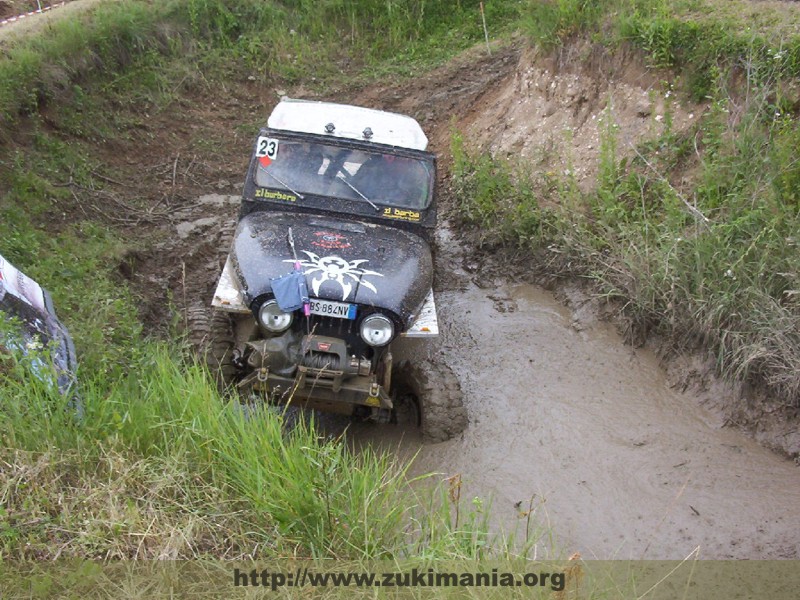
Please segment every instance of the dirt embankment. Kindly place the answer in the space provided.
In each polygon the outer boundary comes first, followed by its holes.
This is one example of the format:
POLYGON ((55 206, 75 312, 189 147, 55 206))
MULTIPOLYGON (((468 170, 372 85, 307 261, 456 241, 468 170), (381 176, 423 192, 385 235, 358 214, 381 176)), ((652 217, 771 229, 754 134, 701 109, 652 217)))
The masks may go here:
MULTIPOLYGON (((388 444, 419 455, 415 469, 462 475, 465 496, 493 497, 494 526, 522 533, 532 508, 535 522, 548 522, 557 534, 556 547, 602 558, 683 558, 697 548, 703 558, 796 558, 800 522, 793 507, 800 498, 800 473, 792 463, 764 449, 734 428, 722 406, 736 406, 737 390, 713 379, 709 366, 688 366, 696 357, 672 361, 666 373, 653 351, 626 347, 612 327, 597 320, 601 310, 576 283, 558 286, 557 295, 567 308, 543 290, 521 282, 530 268, 525 257, 488 257, 461 245, 466 232, 443 227, 439 232, 438 289, 443 338, 429 357, 449 362, 460 375, 471 425, 461 438, 439 445, 421 447, 412 432, 398 432, 388 444)), ((674 131, 690 126, 705 107, 681 105, 672 91, 628 55, 610 56, 589 46, 575 46, 545 59, 511 50, 487 57, 481 48, 408 86, 368 89, 352 100, 417 116, 431 133, 433 149, 446 156, 452 123, 464 132, 468 144, 499 157, 520 158, 540 169, 572 170, 580 187, 590 188, 601 156, 601 139, 610 115, 616 128, 618 158, 632 152, 632 145, 660 134, 668 114, 674 131)), ((386 443, 387 431, 358 430, 359 439, 386 443)), ((446 214, 452 215, 453 198, 445 198, 446 214)), ((782 441, 797 445, 800 440, 784 437, 782 441)), ((449 190, 445 173, 441 188, 449 190)))
MULTIPOLYGON (((611 59, 589 47, 576 48, 544 60, 512 48, 478 48, 427 75, 399 84, 373 84, 359 91, 331 90, 319 96, 302 89, 285 90, 292 96, 350 102, 411 114, 420 120, 441 158, 444 224, 440 231, 436 286, 444 334, 440 345, 429 350, 458 370, 471 423, 463 437, 423 448, 416 469, 462 474, 466 494, 494 497, 495 526, 510 528, 525 521, 524 513, 532 507, 536 522, 551 522, 560 548, 603 558, 682 558, 700 545, 702 557, 788 558, 798 556, 800 473, 790 462, 761 448, 700 406, 703 396, 673 390, 651 352, 627 348, 609 327, 599 323, 578 289, 561 289, 573 311, 564 308, 545 291, 519 282, 527 267, 523 256, 512 264, 480 255, 463 244, 465 233, 446 226, 455 204, 448 196, 447 156, 452 123, 464 131, 466 140, 485 151, 530 160, 536 169, 573 169, 580 186, 590 186, 600 152, 601 117, 611 108, 623 154, 626 143, 659 133, 668 108, 676 128, 690 124, 698 108, 679 106, 652 76, 622 56, 611 59)), ((241 133, 241 123, 264 121, 278 97, 270 83, 251 76, 222 91, 190 76, 173 104, 150 115, 143 106, 141 118, 117 139, 104 142, 106 188, 102 190, 78 190, 86 214, 105 219, 134 234, 138 244, 120 264, 120 276, 128 280, 141 298, 141 315, 152 331, 167 334, 171 302, 181 311, 196 301, 209 301, 229 243, 253 133, 241 133)), ((359 444, 403 434, 401 451, 414 452, 421 445, 411 432, 385 428, 357 431, 359 444)))

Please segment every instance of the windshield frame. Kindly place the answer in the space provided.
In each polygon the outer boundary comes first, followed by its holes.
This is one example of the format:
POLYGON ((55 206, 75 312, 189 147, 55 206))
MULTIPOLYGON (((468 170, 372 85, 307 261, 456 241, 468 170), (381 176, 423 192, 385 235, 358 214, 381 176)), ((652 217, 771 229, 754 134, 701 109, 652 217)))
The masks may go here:
MULTIPOLYGON (((299 208, 317 208, 327 212, 346 213, 356 216, 366 216, 421 223, 427 226, 434 224, 428 216, 430 212, 435 214, 436 156, 429 152, 336 137, 329 137, 263 128, 254 145, 243 196, 244 201, 266 202, 299 208), (266 176, 257 154, 259 140, 266 137, 286 143, 316 144, 325 149, 364 156, 387 155, 401 159, 417 160, 424 167, 427 186, 424 205, 417 207, 410 203, 398 202, 386 197, 371 198, 366 193, 362 196, 349 185, 332 186, 324 191, 317 189, 307 190, 302 186, 292 186, 293 181, 266 176)), ((323 178, 330 164, 324 164, 318 175, 323 178)), ((347 161, 338 166, 338 176, 347 161)), ((356 176, 359 172, 351 173, 347 175, 356 176)), ((328 181, 333 181, 329 174, 328 181)))

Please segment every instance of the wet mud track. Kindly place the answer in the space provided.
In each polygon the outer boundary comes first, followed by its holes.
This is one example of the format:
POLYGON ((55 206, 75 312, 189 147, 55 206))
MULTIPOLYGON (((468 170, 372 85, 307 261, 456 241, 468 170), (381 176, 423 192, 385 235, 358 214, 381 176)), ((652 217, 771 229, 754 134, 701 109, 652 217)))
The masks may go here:
POLYGON ((699 558, 796 558, 800 547, 800 471, 795 464, 765 449, 739 431, 723 428, 695 397, 672 390, 654 354, 626 346, 610 325, 601 322, 577 324, 572 314, 549 293, 535 286, 504 280, 482 281, 461 271, 462 286, 437 293, 437 303, 443 334, 439 347, 431 348, 425 360, 446 360, 460 376, 471 425, 460 437, 441 444, 423 444, 417 432, 397 427, 354 426, 349 433, 356 444, 373 444, 396 450, 409 457, 418 452, 412 471, 416 474, 435 472, 447 477, 460 473, 463 482, 462 499, 467 504, 474 495, 490 501, 493 532, 516 532, 517 539, 526 533, 526 511, 533 507, 532 522, 552 530, 539 544, 540 555, 580 553, 586 558, 619 559, 682 559, 697 550, 699 558))
POLYGON ((471 286, 464 291, 439 293, 437 300, 444 325, 446 359, 460 375, 471 425, 461 437, 441 444, 423 445, 415 431, 360 426, 351 431, 358 441, 400 448, 408 457, 419 451, 413 472, 440 472, 445 477, 460 473, 464 484, 462 497, 492 499, 493 529, 525 533, 524 511, 533 505, 535 522, 552 526, 556 547, 545 551, 581 552, 584 557, 628 559, 680 559, 699 547, 700 558, 796 558, 800 536, 800 471, 794 464, 763 448, 740 432, 715 426, 694 399, 670 389, 652 353, 631 349, 607 326, 600 324, 579 333, 570 326, 571 316, 550 294, 533 286, 506 282, 490 290, 471 286))

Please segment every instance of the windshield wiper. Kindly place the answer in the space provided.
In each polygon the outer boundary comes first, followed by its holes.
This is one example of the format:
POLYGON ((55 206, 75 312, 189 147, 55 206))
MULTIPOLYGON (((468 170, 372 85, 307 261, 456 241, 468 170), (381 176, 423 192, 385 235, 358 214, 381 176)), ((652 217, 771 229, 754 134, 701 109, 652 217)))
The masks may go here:
POLYGON ((305 199, 303 195, 295 190, 290 186, 279 178, 267 170, 264 170, 264 172, 297 196, 302 200, 305 199))
POLYGON ((336 177, 342 181, 351 189, 355 192, 363 199, 373 207, 376 211, 380 212, 382 209, 375 204, 360 191, 347 180, 341 171, 337 173, 336 177))

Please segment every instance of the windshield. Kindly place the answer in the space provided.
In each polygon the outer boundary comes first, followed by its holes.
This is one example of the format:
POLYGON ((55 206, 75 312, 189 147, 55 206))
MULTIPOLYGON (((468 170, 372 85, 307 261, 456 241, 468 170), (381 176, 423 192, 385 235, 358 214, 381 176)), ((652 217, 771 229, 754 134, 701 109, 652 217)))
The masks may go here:
POLYGON ((261 187, 285 189, 301 197, 305 194, 319 195, 367 202, 375 207, 379 204, 415 209, 425 209, 429 204, 433 181, 433 163, 429 160, 401 157, 397 155, 303 142, 279 140, 275 138, 260 137, 257 144, 258 164, 256 174, 256 184, 261 187))

